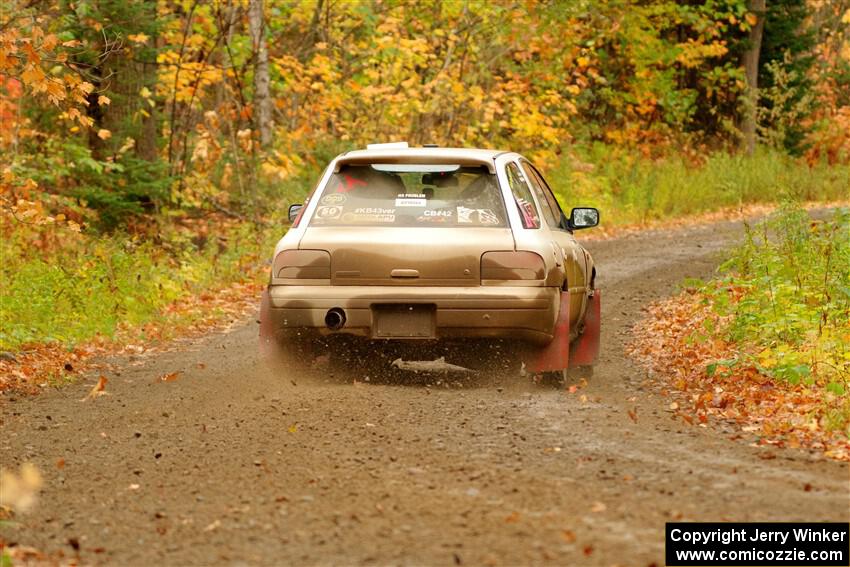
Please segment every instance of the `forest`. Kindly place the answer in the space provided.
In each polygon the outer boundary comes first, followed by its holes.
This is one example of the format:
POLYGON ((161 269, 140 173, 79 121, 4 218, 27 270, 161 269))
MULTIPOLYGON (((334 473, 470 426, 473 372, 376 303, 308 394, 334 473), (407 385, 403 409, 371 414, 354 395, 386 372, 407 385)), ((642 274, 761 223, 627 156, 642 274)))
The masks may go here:
MULTIPOLYGON (((846 522, 850 462, 850 0, 0 0, 0 565, 662 565, 669 522, 846 522), (342 330, 349 298, 330 270, 334 258, 318 244, 308 251, 282 245, 277 259, 287 254, 324 254, 328 261, 295 269, 303 297, 279 295, 277 331, 300 331, 293 317, 315 323, 326 350, 269 367, 259 355, 275 244, 292 226, 287 209, 304 201, 337 154, 383 142, 510 150, 526 155, 544 175, 564 212, 574 207, 598 207, 593 223, 554 220, 558 203, 545 193, 551 220, 533 226, 482 227, 471 237, 440 233, 453 254, 458 241, 499 230, 507 243, 457 254, 465 265, 399 241, 402 269, 383 265, 378 285, 352 280, 361 320, 408 323, 415 314, 431 332, 381 335, 359 325, 342 330), (475 268, 443 285, 461 338, 448 348, 436 329, 435 282, 412 267, 443 264, 475 268), (554 325, 533 331, 537 352, 559 352, 558 381, 548 382, 511 350, 532 319, 554 325), (488 254, 521 256, 539 263, 516 265, 526 281, 490 280, 479 270, 488 254), (576 287, 565 248, 575 244, 590 280, 576 287), (592 335, 595 349, 579 366, 568 352, 592 335), (488 323, 486 340, 462 334, 475 316, 488 323), (466 347, 489 371, 450 358, 466 347), (485 301, 519 312, 515 329, 485 301), (582 320, 570 321, 572 304, 589 306, 582 320), (540 249, 525 246, 524 239, 536 228, 540 249), (329 304, 304 306, 320 294, 329 304)), ((342 240, 343 259, 382 255, 360 231, 325 232, 342 240), (351 240, 372 246, 362 255, 348 254, 351 240)), ((394 251, 399 227, 375 227, 394 251)), ((311 217, 287 235, 302 246, 311 217)), ((513 188, 494 193, 500 206, 513 188)))
POLYGON ((156 337, 202 318, 196 298, 240 293, 263 281, 269 247, 286 229, 285 210, 306 195, 329 159, 344 150, 386 141, 513 149, 529 155, 551 180, 565 207, 578 203, 602 208, 606 230, 790 200, 800 202, 846 200, 850 181, 850 4, 847 0, 721 0, 698 1, 564 0, 481 1, 469 0, 6 0, 0 13, 0 274, 2 278, 0 348, 10 356, 52 344, 66 348, 135 328, 142 338, 156 337))

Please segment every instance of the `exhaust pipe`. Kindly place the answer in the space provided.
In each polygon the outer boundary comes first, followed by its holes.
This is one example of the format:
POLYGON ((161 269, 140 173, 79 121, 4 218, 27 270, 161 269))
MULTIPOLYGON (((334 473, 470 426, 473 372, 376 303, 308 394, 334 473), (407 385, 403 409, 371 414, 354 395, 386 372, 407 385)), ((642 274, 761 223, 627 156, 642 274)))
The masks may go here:
POLYGON ((331 330, 339 330, 346 324, 346 316, 343 309, 336 307, 331 309, 326 313, 325 320, 326 327, 331 330))

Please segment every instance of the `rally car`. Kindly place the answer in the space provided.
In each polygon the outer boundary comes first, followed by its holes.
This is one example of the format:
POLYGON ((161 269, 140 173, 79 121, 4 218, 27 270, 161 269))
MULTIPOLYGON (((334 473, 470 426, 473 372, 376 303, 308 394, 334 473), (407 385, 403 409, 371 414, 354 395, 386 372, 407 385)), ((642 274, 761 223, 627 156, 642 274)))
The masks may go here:
POLYGON ((338 338, 376 348, 394 343, 409 348, 444 342, 505 341, 518 346, 516 354, 529 372, 564 378, 569 367, 591 368, 599 349, 601 293, 595 286, 596 269, 588 251, 574 238, 574 231, 598 225, 600 215, 596 208, 578 207, 565 214, 539 170, 520 154, 506 151, 409 146, 402 143, 369 145, 367 149, 347 152, 333 159, 305 203, 291 206, 288 213, 293 224, 274 250, 269 284, 260 301, 260 339, 264 348, 288 353, 300 364, 344 349, 333 345, 338 338))

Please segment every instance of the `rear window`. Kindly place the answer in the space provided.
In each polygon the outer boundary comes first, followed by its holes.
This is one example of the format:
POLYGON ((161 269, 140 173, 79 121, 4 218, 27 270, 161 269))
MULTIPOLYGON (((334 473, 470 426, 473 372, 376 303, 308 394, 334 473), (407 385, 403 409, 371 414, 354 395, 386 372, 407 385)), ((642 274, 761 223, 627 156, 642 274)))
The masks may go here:
POLYGON ((310 226, 397 226, 414 227, 507 227, 506 213, 496 177, 484 167, 464 167, 456 165, 374 164, 366 166, 347 166, 331 176, 311 219, 310 226))

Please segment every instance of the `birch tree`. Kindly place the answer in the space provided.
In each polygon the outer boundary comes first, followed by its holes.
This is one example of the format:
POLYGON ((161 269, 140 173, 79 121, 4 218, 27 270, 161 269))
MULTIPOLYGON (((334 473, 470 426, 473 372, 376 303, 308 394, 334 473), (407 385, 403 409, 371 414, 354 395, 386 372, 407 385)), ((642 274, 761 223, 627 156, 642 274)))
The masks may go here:
POLYGON ((249 25, 252 42, 254 65, 254 124, 260 135, 261 146, 265 148, 271 144, 273 124, 270 92, 269 61, 265 35, 265 22, 263 12, 263 0, 250 0, 249 7, 249 25))

